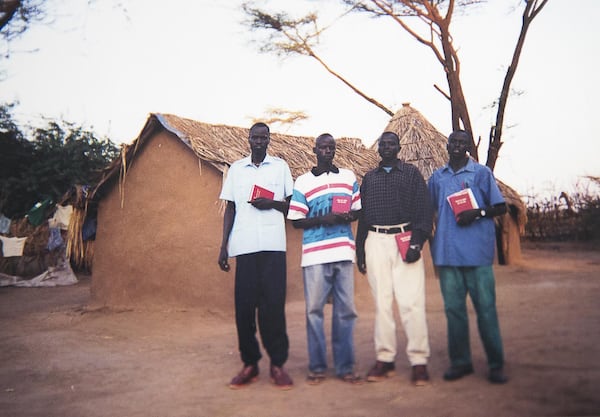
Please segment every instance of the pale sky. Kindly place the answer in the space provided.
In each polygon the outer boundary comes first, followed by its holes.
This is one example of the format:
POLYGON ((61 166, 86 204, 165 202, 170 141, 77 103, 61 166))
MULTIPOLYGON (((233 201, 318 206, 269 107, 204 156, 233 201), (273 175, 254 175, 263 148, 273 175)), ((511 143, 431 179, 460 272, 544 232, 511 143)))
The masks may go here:
MULTIPOLYGON (((311 118, 292 127, 271 126, 273 131, 313 137, 328 131, 337 137, 359 137, 369 146, 384 129, 390 117, 348 89, 307 56, 282 60, 270 54, 260 54, 243 24, 239 0, 102 0, 88 5, 88 0, 49 0, 45 3, 54 23, 35 26, 10 45, 1 44, 3 79, 0 83, 0 102, 20 101, 15 115, 20 122, 42 126, 43 117, 77 122, 118 143, 130 143, 138 135, 150 112, 170 113, 208 123, 249 127, 252 118, 263 116, 270 107, 305 111, 311 118)), ((522 194, 546 194, 572 188, 582 175, 600 176, 600 138, 594 126, 599 113, 600 85, 596 76, 600 63, 600 30, 593 19, 600 14, 600 0, 551 0, 531 26, 512 88, 522 93, 509 99, 502 147, 494 174, 522 194)), ((448 102, 432 85, 447 87, 442 69, 430 50, 409 37, 394 22, 353 16, 339 21, 326 33, 317 51, 327 63, 369 95, 396 111, 407 101, 444 134, 450 133, 450 111, 448 102)), ((496 112, 488 107, 497 98, 519 31, 522 6, 511 12, 519 0, 490 0, 474 12, 456 16, 451 27, 462 63, 462 78, 476 136, 482 136, 485 145, 496 112)), ((260 1, 280 9, 293 4, 296 12, 319 10, 327 24, 331 22, 335 0, 260 1)), ((487 145, 480 148, 480 159, 485 162, 487 145)))

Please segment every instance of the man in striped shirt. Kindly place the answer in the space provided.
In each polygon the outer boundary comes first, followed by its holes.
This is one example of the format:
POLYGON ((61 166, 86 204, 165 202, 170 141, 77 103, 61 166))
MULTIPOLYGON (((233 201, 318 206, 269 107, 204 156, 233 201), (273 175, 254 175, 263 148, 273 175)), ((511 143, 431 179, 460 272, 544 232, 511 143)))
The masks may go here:
POLYGON ((357 316, 354 301, 354 269, 355 243, 350 223, 356 219, 361 207, 359 186, 354 173, 350 170, 336 167, 333 163, 336 145, 333 135, 326 133, 317 137, 313 149, 317 159, 317 166, 310 171, 298 177, 295 183, 287 218, 292 220, 295 228, 303 229, 302 257, 301 262, 304 284, 309 362, 308 371, 308 384, 317 385, 325 379, 327 368, 326 342, 323 322, 324 316, 324 306, 330 296, 333 302, 332 325, 332 345, 335 373, 342 381, 353 384, 362 384, 362 379, 354 373, 354 352, 353 331, 357 316))

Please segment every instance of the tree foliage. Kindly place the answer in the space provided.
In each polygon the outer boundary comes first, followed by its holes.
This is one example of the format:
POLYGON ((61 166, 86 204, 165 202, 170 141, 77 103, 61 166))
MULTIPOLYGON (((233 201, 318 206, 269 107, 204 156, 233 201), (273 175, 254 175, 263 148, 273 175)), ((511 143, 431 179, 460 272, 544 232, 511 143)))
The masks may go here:
POLYGON ((118 155, 118 148, 108 139, 98 139, 94 133, 72 123, 51 121, 45 126, 32 129, 31 139, 27 140, 23 132, 14 121, 11 114, 12 105, 0 105, 0 212, 11 218, 23 216, 34 204, 47 198, 56 201, 75 184, 87 184, 92 185, 97 181, 99 173, 118 155))
POLYGON ((39 21, 45 17, 42 0, 0 0, 0 34, 7 42, 19 36, 27 30, 30 24, 34 21, 39 21))
MULTIPOLYGON (((457 8, 465 12, 472 6, 486 2, 483 0, 338 0, 347 7, 343 15, 351 12, 364 13, 371 17, 391 19, 418 42, 430 49, 442 67, 447 79, 447 92, 439 86, 433 86, 450 101, 452 129, 464 129, 473 133, 467 101, 463 91, 461 76, 461 64, 458 52, 453 43, 453 38, 450 28, 453 16, 457 8)), ((318 15, 314 12, 298 19, 292 19, 284 12, 269 13, 245 2, 244 9, 249 19, 248 23, 251 29, 266 31, 270 33, 260 50, 282 54, 299 54, 314 58, 329 72, 343 82, 355 92, 390 115, 394 115, 392 111, 366 94, 336 71, 331 70, 321 56, 317 55, 315 48, 320 35, 326 28, 319 26, 318 15)), ((495 124, 490 127, 487 165, 493 170, 502 144, 502 130, 506 106, 509 96, 510 86, 516 70, 530 24, 549 0, 520 0, 524 5, 521 30, 497 102, 497 114, 495 124)), ((478 158, 478 144, 472 138, 473 157, 478 158)))

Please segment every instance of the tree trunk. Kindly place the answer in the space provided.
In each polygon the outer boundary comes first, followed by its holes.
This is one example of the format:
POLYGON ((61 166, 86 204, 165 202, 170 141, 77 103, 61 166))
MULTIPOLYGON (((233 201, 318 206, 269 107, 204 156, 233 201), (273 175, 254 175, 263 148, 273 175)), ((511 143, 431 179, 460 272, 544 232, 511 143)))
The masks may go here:
POLYGON ((546 4, 548 0, 542 0, 538 7, 538 0, 527 0, 526 6, 523 12, 522 21, 522 25, 518 40, 514 51, 511 63, 507 70, 500 96, 498 104, 498 109, 495 124, 490 128, 488 152, 486 164, 493 172, 499 153, 499 151, 503 144, 502 139, 503 128, 505 111, 510 91, 510 87, 516 71, 525 40, 530 24, 540 11, 546 4))

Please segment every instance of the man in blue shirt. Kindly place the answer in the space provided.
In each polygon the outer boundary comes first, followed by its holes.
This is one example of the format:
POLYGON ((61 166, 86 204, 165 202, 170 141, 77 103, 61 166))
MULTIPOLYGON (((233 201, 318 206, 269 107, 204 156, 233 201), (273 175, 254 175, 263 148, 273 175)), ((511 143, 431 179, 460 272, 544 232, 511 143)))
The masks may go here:
POLYGON ((235 288, 235 311, 239 348, 244 367, 231 381, 229 387, 233 389, 242 388, 257 379, 259 372, 258 365, 261 355, 256 335, 258 316, 258 327, 263 345, 271 360, 270 377, 279 389, 291 389, 293 382, 282 366, 288 357, 289 342, 286 330, 285 311, 286 283, 286 245, 285 220, 293 188, 293 181, 289 167, 285 161, 267 154, 270 137, 269 127, 263 123, 257 123, 251 127, 249 134, 251 155, 233 163, 227 173, 220 196, 227 204, 224 214, 222 242, 218 260, 219 267, 226 272, 230 269, 228 256, 236 257, 235 288), (256 185, 272 193, 272 198, 261 197, 253 198, 253 190, 256 185))
POLYGON ((479 331, 487 357, 489 369, 489 381, 493 383, 506 383, 507 379, 503 372, 504 359, 502 342, 496 308, 494 275, 492 267, 495 247, 495 226, 493 217, 506 213, 506 204, 491 170, 471 159, 469 154, 471 141, 469 133, 458 129, 449 136, 447 147, 449 158, 448 164, 434 172, 428 182, 431 199, 437 216, 435 232, 431 242, 431 251, 434 264, 438 270, 447 321, 448 347, 451 365, 444 375, 445 380, 452 381, 473 373, 469 336, 466 296, 470 295, 476 312, 479 331), (450 195, 466 188, 471 190, 478 206, 456 213, 447 199, 450 195))

